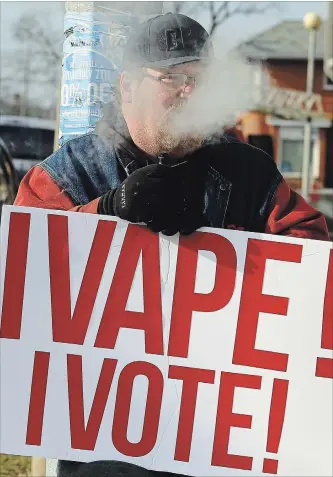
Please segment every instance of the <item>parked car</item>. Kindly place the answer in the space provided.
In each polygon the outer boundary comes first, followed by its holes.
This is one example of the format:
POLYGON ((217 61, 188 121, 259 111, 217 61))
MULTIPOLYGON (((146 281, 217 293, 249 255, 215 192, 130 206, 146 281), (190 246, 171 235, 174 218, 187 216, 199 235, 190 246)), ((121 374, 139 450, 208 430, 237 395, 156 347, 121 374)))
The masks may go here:
POLYGON ((10 155, 8 150, 3 140, 0 137, 0 213, 1 213, 3 205, 11 205, 14 201, 15 197, 17 193, 19 181, 10 155))
POLYGON ((35 165, 39 163, 51 154, 52 154, 54 146, 54 137, 56 126, 56 121, 32 117, 14 116, 0 116, 0 137, 6 145, 17 173, 19 180, 35 165))

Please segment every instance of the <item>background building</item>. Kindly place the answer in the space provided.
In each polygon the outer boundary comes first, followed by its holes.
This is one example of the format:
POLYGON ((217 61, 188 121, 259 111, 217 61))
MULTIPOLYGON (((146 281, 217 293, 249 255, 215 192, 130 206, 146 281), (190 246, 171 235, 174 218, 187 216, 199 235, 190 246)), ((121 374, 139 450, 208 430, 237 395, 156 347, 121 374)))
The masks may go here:
POLYGON ((301 177, 303 152, 304 122, 309 114, 312 119, 312 146, 311 150, 312 168, 312 178, 315 188, 333 188, 333 81, 323 73, 324 29, 318 31, 315 66, 314 92, 309 98, 306 93, 308 46, 308 33, 301 21, 284 21, 239 46, 239 51, 256 66, 254 73, 254 93, 256 97, 257 108, 243 115, 239 126, 246 140, 265 149, 272 154, 281 171, 293 188, 299 189, 301 185, 301 177))

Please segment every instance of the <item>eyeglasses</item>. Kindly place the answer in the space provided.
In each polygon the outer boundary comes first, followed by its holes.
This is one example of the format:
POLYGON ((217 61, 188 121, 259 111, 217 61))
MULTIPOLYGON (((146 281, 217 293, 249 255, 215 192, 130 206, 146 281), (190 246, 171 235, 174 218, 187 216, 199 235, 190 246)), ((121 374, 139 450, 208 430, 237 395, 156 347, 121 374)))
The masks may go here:
POLYGON ((188 76, 182 73, 169 73, 162 75, 158 76, 154 76, 147 73, 142 73, 143 77, 147 77, 159 82, 171 88, 178 89, 187 86, 196 87, 199 79, 200 82, 200 75, 196 76, 197 77, 188 76))

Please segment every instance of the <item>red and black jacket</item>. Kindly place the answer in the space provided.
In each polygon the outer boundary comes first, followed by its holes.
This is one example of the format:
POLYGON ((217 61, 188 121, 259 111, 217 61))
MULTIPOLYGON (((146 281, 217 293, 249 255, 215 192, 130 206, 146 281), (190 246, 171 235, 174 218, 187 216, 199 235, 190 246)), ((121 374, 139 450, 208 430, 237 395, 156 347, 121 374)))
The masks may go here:
MULTIPOLYGON (((325 216, 304 201, 302 197, 289 188, 270 156, 259 149, 238 141, 221 140, 217 143, 207 144, 195 153, 206 166, 202 174, 204 199, 203 204, 204 225, 216 228, 225 228, 322 240, 329 240, 325 216)), ((92 133, 70 140, 43 162, 29 171, 22 181, 15 201, 16 205, 92 213, 97 213, 99 198, 109 190, 118 186, 133 171, 149 163, 152 159, 144 156, 128 138, 124 141, 115 141, 115 134, 108 138, 92 133)))

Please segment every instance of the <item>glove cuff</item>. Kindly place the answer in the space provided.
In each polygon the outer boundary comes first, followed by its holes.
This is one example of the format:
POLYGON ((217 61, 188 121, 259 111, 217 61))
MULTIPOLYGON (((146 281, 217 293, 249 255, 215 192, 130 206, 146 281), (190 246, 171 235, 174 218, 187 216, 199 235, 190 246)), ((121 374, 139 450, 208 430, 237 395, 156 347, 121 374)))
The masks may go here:
POLYGON ((111 215, 115 216, 117 215, 115 206, 114 205, 114 199, 115 193, 117 189, 114 189, 107 192, 107 193, 100 197, 97 208, 97 213, 101 215, 111 215))

